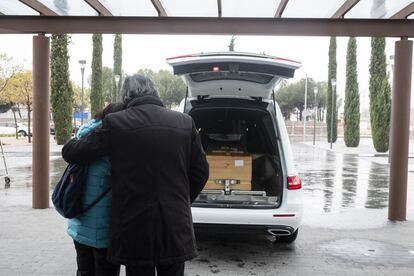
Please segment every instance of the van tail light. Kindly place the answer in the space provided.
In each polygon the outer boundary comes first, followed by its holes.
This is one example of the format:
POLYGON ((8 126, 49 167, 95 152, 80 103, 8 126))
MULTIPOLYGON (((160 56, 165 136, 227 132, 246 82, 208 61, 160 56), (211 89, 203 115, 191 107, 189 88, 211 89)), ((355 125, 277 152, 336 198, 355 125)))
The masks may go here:
POLYGON ((291 190, 295 190, 300 189, 302 188, 302 184, 301 179, 297 176, 289 176, 288 179, 288 189, 291 190))

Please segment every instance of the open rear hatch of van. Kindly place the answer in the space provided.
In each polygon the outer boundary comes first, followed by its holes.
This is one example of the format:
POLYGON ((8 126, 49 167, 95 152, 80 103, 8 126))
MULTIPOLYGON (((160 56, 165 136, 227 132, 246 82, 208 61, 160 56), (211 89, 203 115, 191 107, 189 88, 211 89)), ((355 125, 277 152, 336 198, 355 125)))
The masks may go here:
POLYGON ((294 76, 294 72, 301 64, 295 61, 266 55, 259 55, 246 53, 232 52, 221 52, 217 53, 206 53, 174 57, 166 60, 173 68, 174 74, 183 76, 188 87, 189 97, 208 96, 215 96, 250 97, 266 99, 270 98, 272 90, 277 83, 283 78, 290 78, 294 76))
POLYGON ((283 176, 280 152, 278 146, 275 122, 272 118, 274 109, 269 107, 269 99, 273 89, 280 79, 293 77, 294 71, 301 65, 294 61, 262 55, 231 52, 224 52, 182 56, 168 59, 168 63, 173 67, 175 74, 183 76, 188 88, 188 96, 191 100, 186 111, 192 116, 200 133, 210 166, 210 177, 204 189, 192 205, 196 207, 253 208, 275 208, 280 205, 283 193, 283 176))

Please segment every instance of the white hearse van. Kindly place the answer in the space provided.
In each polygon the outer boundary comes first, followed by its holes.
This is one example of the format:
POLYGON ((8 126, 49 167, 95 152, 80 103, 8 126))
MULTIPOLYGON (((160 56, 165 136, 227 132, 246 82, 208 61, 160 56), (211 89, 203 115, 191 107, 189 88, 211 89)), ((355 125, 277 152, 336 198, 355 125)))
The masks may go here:
POLYGON ((196 230, 228 230, 234 232, 246 231, 273 235, 280 242, 293 242, 297 236, 303 213, 302 184, 294 168, 293 159, 290 142, 279 106, 273 100, 276 87, 282 78, 292 78, 300 63, 290 60, 270 56, 236 52, 218 52, 188 55, 170 58, 166 60, 173 68, 175 74, 183 77, 187 86, 186 99, 181 102, 179 109, 193 117, 202 139, 203 146, 207 154, 222 155, 224 159, 209 159, 210 167, 210 181, 192 205, 193 220, 196 230), (231 174, 224 177, 216 177, 223 172, 225 176, 226 170, 231 174), (247 173, 247 180, 239 180, 247 173))

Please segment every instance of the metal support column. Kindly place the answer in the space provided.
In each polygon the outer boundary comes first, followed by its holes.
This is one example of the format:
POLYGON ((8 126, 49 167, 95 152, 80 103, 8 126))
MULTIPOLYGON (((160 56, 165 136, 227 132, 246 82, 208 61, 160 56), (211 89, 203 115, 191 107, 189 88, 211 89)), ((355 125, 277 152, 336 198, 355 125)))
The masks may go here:
POLYGON ((393 79, 392 104, 392 118, 391 148, 392 154, 391 158, 390 173, 389 200, 389 211, 388 218, 391 220, 401 221, 406 220, 407 186, 408 162, 409 140, 410 110, 411 83, 412 75, 412 58, 413 42, 403 38, 395 43, 395 58, 393 79))
POLYGON ((33 150, 32 163, 32 180, 33 184, 32 199, 32 206, 36 209, 49 208, 49 38, 42 34, 33 37, 33 142, 32 146, 33 150))

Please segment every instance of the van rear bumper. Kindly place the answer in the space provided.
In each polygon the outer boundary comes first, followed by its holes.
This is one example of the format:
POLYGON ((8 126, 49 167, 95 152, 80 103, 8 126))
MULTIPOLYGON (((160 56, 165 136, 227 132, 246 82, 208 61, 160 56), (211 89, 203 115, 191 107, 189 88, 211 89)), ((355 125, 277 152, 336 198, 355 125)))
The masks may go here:
POLYGON ((232 234, 236 233, 241 234, 264 234, 276 236, 287 236, 292 234, 296 230, 290 226, 282 225, 251 225, 229 224, 220 224, 198 223, 194 223, 194 228, 197 233, 217 233, 232 234))
POLYGON ((288 209, 286 205, 281 208, 275 209, 257 209, 207 208, 192 207, 193 225, 204 225, 213 227, 213 225, 222 226, 221 228, 232 228, 237 227, 253 229, 258 228, 260 229, 277 228, 278 226, 289 227, 295 231, 301 224, 303 210, 301 205, 291 205, 288 209))

